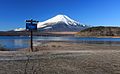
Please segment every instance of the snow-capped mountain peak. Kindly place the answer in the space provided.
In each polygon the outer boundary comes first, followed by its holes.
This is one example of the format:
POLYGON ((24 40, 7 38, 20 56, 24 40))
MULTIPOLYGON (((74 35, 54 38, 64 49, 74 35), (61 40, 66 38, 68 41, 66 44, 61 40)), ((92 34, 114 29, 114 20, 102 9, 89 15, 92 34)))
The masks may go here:
POLYGON ((69 24, 74 25, 80 24, 80 23, 73 20, 67 16, 65 15, 58 15, 52 18, 47 20, 48 21, 40 22, 38 24, 38 28, 45 27, 45 26, 50 25, 52 24, 50 23, 57 23, 62 22, 68 25, 71 25, 69 24), (48 24, 48 23, 49 23, 50 24, 48 24), (46 25, 46 24, 47 24, 47 25, 46 25))
MULTIPOLYGON (((42 22, 38 22, 37 26, 38 30, 38 31, 47 32, 77 32, 84 29, 88 28, 90 26, 88 26, 84 24, 82 24, 72 19, 65 15, 58 15, 52 18, 42 22)), ((17 29, 13 30, 15 31, 22 31, 26 29, 23 28, 19 28, 17 29)))

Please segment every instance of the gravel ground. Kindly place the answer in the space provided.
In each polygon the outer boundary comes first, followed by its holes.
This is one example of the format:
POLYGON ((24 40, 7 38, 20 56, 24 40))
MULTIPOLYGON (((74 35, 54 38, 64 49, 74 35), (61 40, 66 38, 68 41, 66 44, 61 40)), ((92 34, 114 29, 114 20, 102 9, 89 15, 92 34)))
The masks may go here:
MULTIPOLYGON (((6 51, 0 52, 0 74, 120 74, 120 51, 118 46, 116 47, 112 47, 111 45, 111 48, 107 46, 106 49, 103 45, 103 47, 99 46, 93 46, 95 45, 89 46, 87 44, 86 48, 84 44, 84 46, 80 48, 79 47, 75 48, 77 50, 72 50, 72 48, 69 50, 65 48, 67 50, 61 49, 63 50, 48 50, 48 49, 44 51, 43 50, 35 52, 21 51, 6 51), (81 49, 81 48, 85 50, 78 50, 78 48, 81 49), (85 47, 86 49, 83 48, 85 47), (93 47, 93 51, 92 49, 93 47), (96 51, 95 49, 96 47, 96 51)), ((50 47, 55 49, 57 45, 50 47)), ((56 43, 51 43, 50 46, 54 44, 56 43)), ((59 47, 59 49, 62 48, 64 47, 59 47)), ((67 47, 69 47, 65 45, 65 44, 63 45, 67 47)), ((75 46, 77 46, 76 43, 75 46)), ((48 45, 47 48, 49 47, 48 45)))
POLYGON ((59 51, 53 52, 55 51, 41 52, 35 52, 27 54, 28 55, 23 54, 23 52, 18 52, 22 54, 12 57, 14 56, 4 56, 4 60, 0 60, 0 74, 120 74, 120 51, 110 51, 109 50, 105 51, 73 51, 74 52, 70 51, 65 52, 63 51, 59 51), (6 59, 9 58, 11 59, 6 59), (22 59, 23 58, 25 59, 22 59))

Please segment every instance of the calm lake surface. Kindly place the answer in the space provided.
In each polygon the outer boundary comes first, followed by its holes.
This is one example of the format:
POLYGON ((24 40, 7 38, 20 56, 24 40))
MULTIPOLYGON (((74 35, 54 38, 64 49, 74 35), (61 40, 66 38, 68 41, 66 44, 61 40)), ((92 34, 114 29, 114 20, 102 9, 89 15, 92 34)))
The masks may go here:
MULTIPOLYGON (((37 43, 40 43, 40 41, 68 41, 77 43, 90 44, 96 44, 109 45, 116 46, 120 45, 120 38, 96 38, 92 37, 94 38, 84 37, 50 37, 46 36, 48 37, 42 36, 34 36, 33 39, 34 37, 33 41, 35 46, 37 43)), ((0 46, 7 48, 11 50, 16 50, 22 48, 26 48, 30 46, 30 37, 26 36, 21 36, 23 37, 17 36, 0 36, 0 46)))

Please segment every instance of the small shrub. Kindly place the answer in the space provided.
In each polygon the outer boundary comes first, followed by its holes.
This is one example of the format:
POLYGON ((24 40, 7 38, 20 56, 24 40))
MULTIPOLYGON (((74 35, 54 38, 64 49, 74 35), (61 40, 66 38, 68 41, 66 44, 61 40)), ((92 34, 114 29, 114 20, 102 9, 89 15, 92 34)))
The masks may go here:
POLYGON ((0 51, 9 51, 9 50, 0 44, 0 51))
POLYGON ((56 45, 52 45, 52 47, 56 47, 56 45))
POLYGON ((4 48, 0 48, 0 51, 10 51, 8 49, 4 48))

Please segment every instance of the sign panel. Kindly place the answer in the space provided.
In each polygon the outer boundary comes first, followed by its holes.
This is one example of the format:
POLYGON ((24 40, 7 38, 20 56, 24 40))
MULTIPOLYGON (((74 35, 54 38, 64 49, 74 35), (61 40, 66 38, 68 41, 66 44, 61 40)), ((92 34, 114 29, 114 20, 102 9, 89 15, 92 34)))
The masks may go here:
POLYGON ((37 24, 26 23, 26 29, 31 31, 32 30, 37 30, 37 24))

